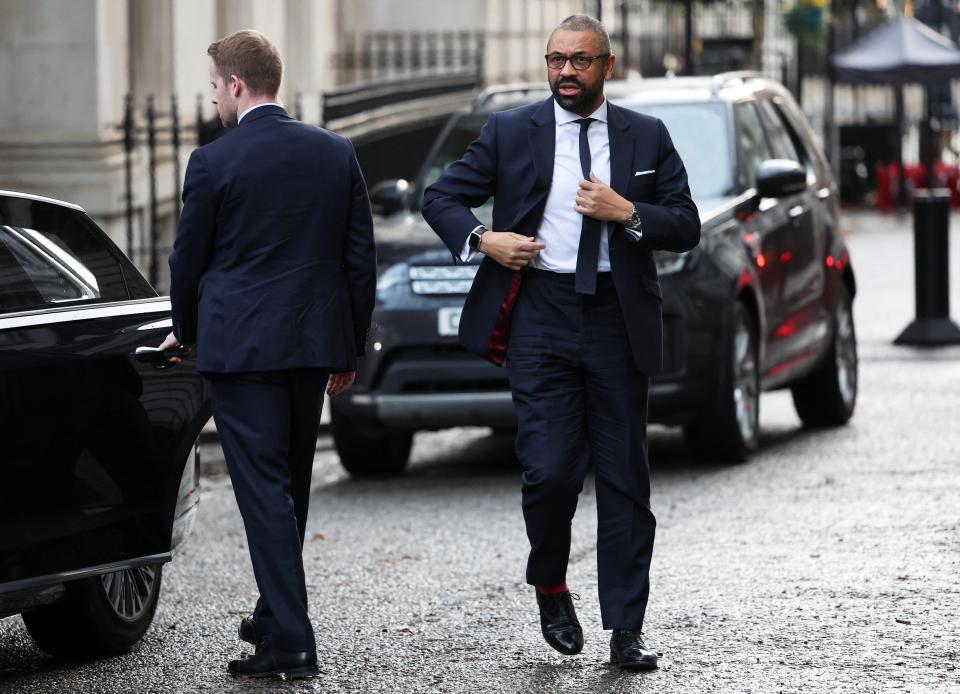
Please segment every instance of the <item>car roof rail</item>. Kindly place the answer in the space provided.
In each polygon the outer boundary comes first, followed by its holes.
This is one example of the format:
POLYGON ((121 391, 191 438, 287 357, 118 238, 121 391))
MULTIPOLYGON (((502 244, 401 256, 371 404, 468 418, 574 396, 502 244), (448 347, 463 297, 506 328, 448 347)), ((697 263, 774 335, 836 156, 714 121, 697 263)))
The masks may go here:
POLYGON ((499 97, 510 96, 522 97, 534 93, 547 91, 547 89, 543 83, 518 83, 512 84, 491 86, 486 88, 474 98, 472 105, 473 110, 479 109, 487 105, 499 97))
POLYGON ((11 197, 25 199, 52 204, 69 208, 85 213, 85 210, 77 204, 66 201, 29 193, 10 190, 0 190, 0 197, 11 197))
POLYGON ((715 96, 721 88, 738 85, 742 85, 751 80, 758 79, 763 79, 764 75, 760 72, 755 70, 741 70, 737 71, 730 71, 716 74, 712 77, 711 86, 711 91, 715 96))

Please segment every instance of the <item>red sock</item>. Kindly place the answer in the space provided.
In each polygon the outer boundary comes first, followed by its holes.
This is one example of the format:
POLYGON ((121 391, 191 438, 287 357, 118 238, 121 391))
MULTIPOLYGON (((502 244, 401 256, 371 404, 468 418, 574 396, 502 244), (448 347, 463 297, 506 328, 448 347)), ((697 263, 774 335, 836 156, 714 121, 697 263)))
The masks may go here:
POLYGON ((545 595, 552 595, 561 593, 568 590, 567 584, 565 581, 557 585, 551 586, 537 586, 536 589, 539 592, 545 595))

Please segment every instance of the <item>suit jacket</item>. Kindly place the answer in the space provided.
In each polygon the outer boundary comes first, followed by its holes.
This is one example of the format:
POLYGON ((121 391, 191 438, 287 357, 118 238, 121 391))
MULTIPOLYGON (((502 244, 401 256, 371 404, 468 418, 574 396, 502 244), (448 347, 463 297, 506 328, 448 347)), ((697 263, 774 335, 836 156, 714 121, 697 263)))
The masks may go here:
POLYGON ((280 106, 262 106, 250 112, 235 130, 192 153, 185 175, 182 213, 170 262, 174 333, 181 342, 197 345, 198 371, 222 373, 313 367, 341 371, 353 370, 363 353, 375 299, 376 263, 371 212, 366 189, 351 143, 345 138, 292 119, 280 106))
MULTIPOLYGON (((690 196, 685 169, 661 120, 608 103, 608 129, 610 146, 611 188, 634 203, 642 218, 642 240, 632 240, 621 225, 608 223, 611 270, 637 368, 647 373, 655 373, 662 369, 661 291, 652 251, 660 249, 681 252, 696 247, 700 237, 699 214, 690 196), (654 175, 635 176, 636 172, 654 169, 654 175)), ((492 114, 478 137, 460 160, 451 165, 424 193, 423 216, 454 254, 461 253, 470 231, 482 223, 470 211, 494 196, 493 230, 511 231, 528 236, 536 236, 552 181, 555 149, 555 125, 553 97, 541 103, 492 114)), ((461 315, 459 334, 464 348, 485 356, 515 273, 489 258, 483 258, 461 315)))

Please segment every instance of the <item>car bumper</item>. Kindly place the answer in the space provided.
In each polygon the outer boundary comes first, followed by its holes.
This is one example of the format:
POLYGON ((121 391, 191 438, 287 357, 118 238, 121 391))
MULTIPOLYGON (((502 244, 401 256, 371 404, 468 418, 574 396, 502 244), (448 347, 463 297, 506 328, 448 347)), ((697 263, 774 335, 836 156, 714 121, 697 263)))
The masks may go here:
MULTIPOLYGON (((343 416, 377 422, 382 425, 401 429, 432 430, 462 426, 486 426, 496 428, 512 428, 516 426, 516 417, 510 390, 489 392, 461 392, 392 394, 374 393, 353 393, 333 401, 338 413, 343 416)), ((682 416, 691 410, 691 394, 702 389, 677 380, 652 382, 650 389, 650 421, 669 424, 682 423, 682 416)))

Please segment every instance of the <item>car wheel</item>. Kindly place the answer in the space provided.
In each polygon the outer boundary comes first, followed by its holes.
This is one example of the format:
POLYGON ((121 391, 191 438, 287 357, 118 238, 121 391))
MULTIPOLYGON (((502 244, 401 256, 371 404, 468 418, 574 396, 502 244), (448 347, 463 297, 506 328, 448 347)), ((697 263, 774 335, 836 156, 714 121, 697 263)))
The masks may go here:
POLYGON ((795 409, 805 425, 813 427, 838 426, 845 424, 853 414, 856 402, 858 386, 858 361, 856 337, 852 313, 852 301, 844 286, 840 292, 834 314, 834 330, 833 339, 829 352, 815 371, 793 386, 792 393, 795 409))
POLYGON ((153 620, 161 587, 162 566, 158 564, 128 569, 67 583, 65 596, 55 604, 25 613, 22 618, 30 635, 41 649, 54 656, 68 658, 80 656, 99 656, 131 651, 141 639, 153 620))
POLYGON ((358 421, 339 414, 334 409, 331 413, 331 423, 334 442, 342 464, 352 477, 362 477, 399 474, 405 469, 408 463, 412 445, 413 431, 392 429, 371 421, 358 421))
POLYGON ((758 448, 760 383, 758 342, 756 323, 744 302, 736 302, 733 311, 733 327, 721 374, 720 387, 713 401, 696 415, 695 419, 684 427, 684 436, 688 446, 698 458, 738 462, 746 461, 758 448))

